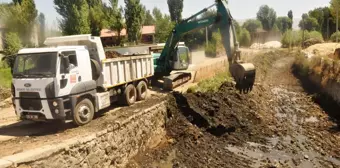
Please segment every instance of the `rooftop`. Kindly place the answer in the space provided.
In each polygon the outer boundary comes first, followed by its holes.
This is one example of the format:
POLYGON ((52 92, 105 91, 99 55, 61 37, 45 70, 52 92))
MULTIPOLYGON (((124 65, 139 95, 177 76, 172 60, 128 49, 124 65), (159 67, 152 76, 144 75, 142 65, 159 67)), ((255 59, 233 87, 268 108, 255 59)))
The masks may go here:
MULTIPOLYGON (((100 35, 100 37, 113 37, 118 36, 118 33, 115 31, 108 29, 102 29, 100 35)), ((153 25, 149 26, 143 26, 141 30, 141 32, 144 36, 145 35, 155 34, 155 26, 153 25)), ((123 29, 122 30, 120 34, 122 36, 126 36, 127 34, 127 32, 125 28, 123 29)))

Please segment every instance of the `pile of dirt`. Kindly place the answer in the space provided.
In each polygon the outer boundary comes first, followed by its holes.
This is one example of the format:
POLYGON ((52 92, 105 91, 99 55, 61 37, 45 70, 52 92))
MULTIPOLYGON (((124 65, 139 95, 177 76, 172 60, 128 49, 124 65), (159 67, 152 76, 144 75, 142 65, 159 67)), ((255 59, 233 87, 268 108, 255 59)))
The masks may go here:
POLYGON ((263 44, 260 43, 256 43, 252 44, 250 48, 253 49, 275 49, 280 48, 282 47, 282 43, 278 41, 270 41, 268 42, 267 42, 263 44))
MULTIPOLYGON (((175 93, 169 98, 168 109, 168 113, 170 120, 167 124, 166 129, 170 144, 167 143, 162 149, 154 151, 134 160, 143 160, 140 167, 152 167, 155 161, 162 160, 176 167, 251 167, 252 161, 236 155, 228 150, 228 145, 242 146, 248 142, 263 144, 267 143, 266 137, 271 137, 274 133, 262 119, 262 117, 256 112, 259 111, 257 102, 253 101, 253 94, 249 95, 239 94, 232 83, 225 83, 220 88, 218 92, 214 93, 193 93, 187 94, 175 93), (175 156, 170 156, 172 151, 175 156)), ((132 167, 136 165, 129 165, 132 167)))
POLYGON ((118 57, 122 57, 123 55, 115 51, 106 51, 105 54, 107 59, 118 58, 118 57))
POLYGON ((340 48, 340 45, 337 43, 324 43, 320 44, 316 44, 309 47, 302 51, 306 54, 305 55, 309 57, 309 58, 315 56, 326 56, 333 55, 336 49, 339 48, 340 48))

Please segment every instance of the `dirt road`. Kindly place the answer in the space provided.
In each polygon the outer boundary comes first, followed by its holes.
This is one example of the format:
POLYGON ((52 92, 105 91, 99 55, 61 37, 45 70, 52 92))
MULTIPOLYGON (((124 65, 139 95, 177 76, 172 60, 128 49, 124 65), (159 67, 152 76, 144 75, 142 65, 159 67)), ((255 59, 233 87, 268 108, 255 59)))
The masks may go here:
MULTIPOLYGON (((261 74, 258 74, 257 83, 252 93, 248 95, 239 94, 230 84, 224 84, 217 93, 174 94, 170 99, 169 110, 173 116, 167 125, 168 140, 164 142, 157 148, 143 152, 130 162, 129 167, 221 167, 295 167, 308 168, 312 167, 327 168, 340 167, 340 130, 335 118, 329 117, 327 109, 314 102, 310 95, 306 94, 298 79, 292 73, 291 68, 294 58, 285 52, 279 52, 283 57, 277 57, 269 69, 263 70, 259 67, 261 74)), ((333 107, 339 111, 340 107, 333 107)))

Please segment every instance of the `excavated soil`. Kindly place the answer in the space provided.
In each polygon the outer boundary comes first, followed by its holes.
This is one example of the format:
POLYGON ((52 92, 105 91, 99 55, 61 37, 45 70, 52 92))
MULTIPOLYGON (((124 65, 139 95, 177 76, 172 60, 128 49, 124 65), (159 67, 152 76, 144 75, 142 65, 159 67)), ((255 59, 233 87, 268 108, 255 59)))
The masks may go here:
MULTIPOLYGON (((231 167, 235 168, 254 167, 298 167, 307 168, 314 167, 327 168, 340 167, 340 131, 336 119, 329 115, 322 104, 317 104, 311 96, 307 94, 297 78, 291 73, 291 67, 295 59, 286 53, 280 51, 281 57, 273 57, 271 67, 264 71, 260 68, 257 83, 252 92, 246 95, 236 91, 231 83, 224 83, 216 93, 192 93, 188 94, 174 93, 168 98, 168 114, 169 120, 166 125, 167 137, 159 146, 142 152, 131 161, 128 167, 155 167, 159 168, 176 167, 180 168, 189 167, 231 167)), ((339 106, 332 106, 330 110, 340 110, 339 106)))

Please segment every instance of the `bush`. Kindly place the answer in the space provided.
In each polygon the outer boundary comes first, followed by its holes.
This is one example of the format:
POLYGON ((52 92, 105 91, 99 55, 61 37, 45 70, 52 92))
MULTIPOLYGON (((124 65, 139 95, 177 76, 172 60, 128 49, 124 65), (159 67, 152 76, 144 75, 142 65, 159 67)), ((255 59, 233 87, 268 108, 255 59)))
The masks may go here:
POLYGON ((205 52, 206 56, 211 57, 216 57, 216 45, 211 43, 209 43, 205 48, 205 52))
POLYGON ((6 45, 4 49, 4 54, 7 55, 12 55, 17 53, 22 46, 20 39, 17 33, 11 32, 10 32, 5 35, 5 43, 6 45))
MULTIPOLYGON (((286 48, 290 46, 290 41, 292 47, 296 46, 300 46, 302 42, 303 35, 303 31, 294 31, 288 30, 288 31, 284 33, 282 38, 281 41, 282 44, 284 48, 286 48)), ((321 33, 317 31, 313 31, 309 32, 308 31, 304 31, 304 43, 307 41, 308 44, 313 43, 323 42, 323 38, 321 33)))
POLYGON ((208 45, 205 48, 205 52, 206 56, 215 57, 217 56, 220 51, 224 49, 224 47, 222 43, 222 38, 220 32, 218 31, 219 32, 215 32, 212 34, 212 38, 208 45))
POLYGON ((340 41, 340 32, 336 32, 332 34, 330 39, 334 42, 336 42, 336 37, 338 37, 338 41, 340 41))
POLYGON ((4 69, 0 69, 0 87, 9 88, 10 88, 11 84, 12 77, 10 68, 6 68, 4 69))
POLYGON ((319 41, 323 41, 324 40, 322 34, 320 32, 316 31, 310 31, 312 32, 308 32, 306 38, 305 36, 305 40, 314 39, 318 40, 319 41))
POLYGON ((240 44, 240 46, 249 47, 251 42, 251 38, 250 34, 248 30, 244 28, 242 28, 238 36, 238 40, 240 44))
POLYGON ((281 40, 282 46, 286 48, 290 46, 291 43, 291 46, 297 46, 301 44, 302 39, 301 32, 297 31, 287 30, 289 31, 286 31, 283 35, 281 40))

